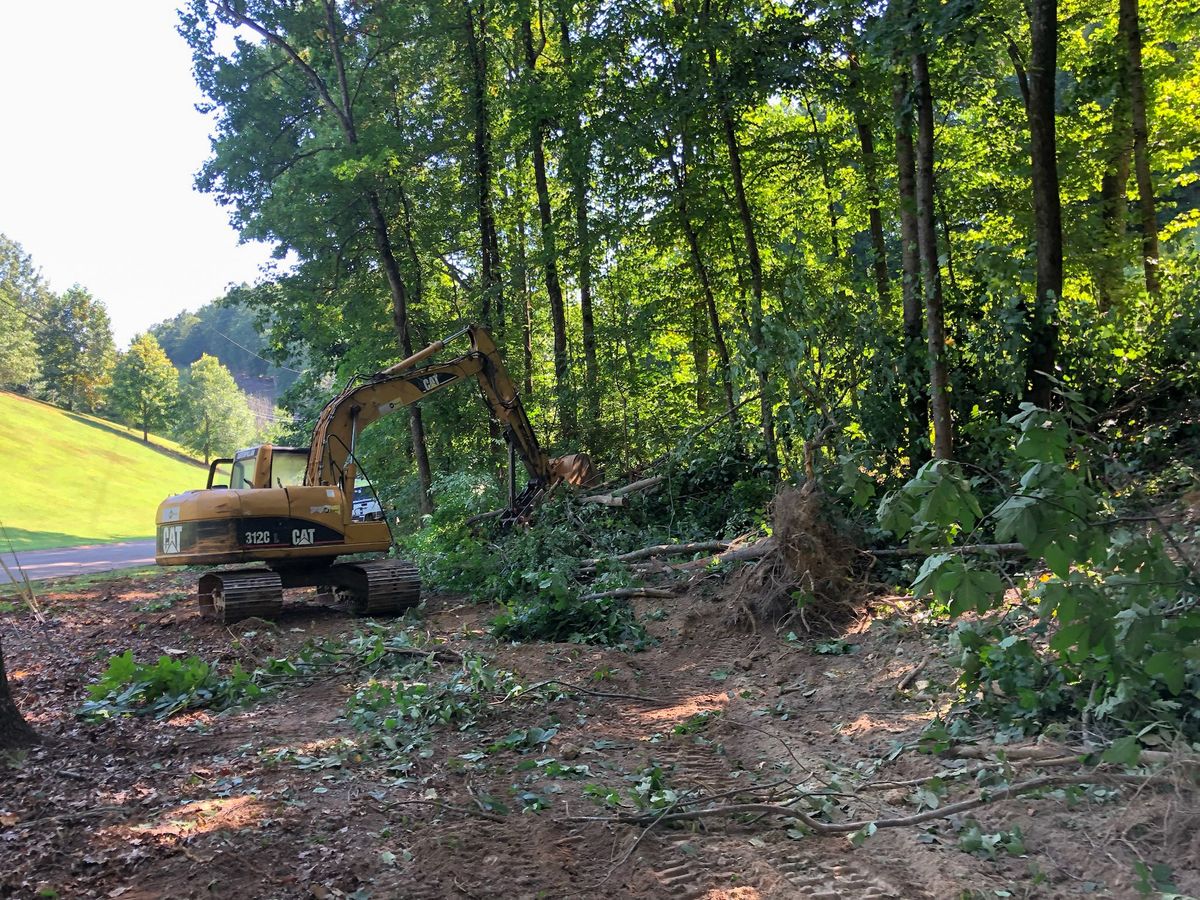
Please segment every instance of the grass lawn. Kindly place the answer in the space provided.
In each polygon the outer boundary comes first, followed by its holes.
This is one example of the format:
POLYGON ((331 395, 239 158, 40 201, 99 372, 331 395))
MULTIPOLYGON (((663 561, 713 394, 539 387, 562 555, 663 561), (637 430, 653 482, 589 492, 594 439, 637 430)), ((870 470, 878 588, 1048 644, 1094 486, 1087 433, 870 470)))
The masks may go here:
POLYGON ((177 444, 151 436, 152 444, 142 443, 140 433, 90 416, 66 412, 39 402, 0 391, 0 465, 4 466, 0 489, 0 550, 29 550, 150 537, 154 535, 154 516, 159 502, 170 494, 203 486, 207 474, 202 464, 187 457, 177 444))

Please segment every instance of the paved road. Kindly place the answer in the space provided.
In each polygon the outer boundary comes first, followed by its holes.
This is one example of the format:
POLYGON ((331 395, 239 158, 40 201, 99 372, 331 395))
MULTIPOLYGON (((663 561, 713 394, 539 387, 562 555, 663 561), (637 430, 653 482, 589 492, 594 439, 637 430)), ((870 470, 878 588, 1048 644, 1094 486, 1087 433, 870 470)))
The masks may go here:
MULTIPOLYGON (((26 551, 16 554, 21 566, 31 581, 64 576, 72 576, 154 564, 155 540, 146 540, 90 545, 61 549, 26 551)), ((4 561, 19 579, 12 554, 7 552, 2 554, 4 561)), ((0 567, 0 584, 10 583, 9 575, 0 567)))

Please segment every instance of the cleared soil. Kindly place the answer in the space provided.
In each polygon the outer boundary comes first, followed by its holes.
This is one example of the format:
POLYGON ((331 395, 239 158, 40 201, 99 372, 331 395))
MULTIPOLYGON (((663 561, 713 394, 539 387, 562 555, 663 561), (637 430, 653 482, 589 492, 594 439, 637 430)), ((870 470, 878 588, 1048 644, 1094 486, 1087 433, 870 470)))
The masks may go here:
MULTIPOLYGON (((74 715, 110 656, 132 648, 140 661, 181 652, 227 663, 290 655, 310 638, 347 639, 364 623, 298 595, 276 625, 222 626, 200 619, 191 599, 167 602, 191 590, 190 576, 173 575, 46 594, 47 627, 23 612, 0 616, 4 648, 17 701, 48 743, 0 767, 0 897, 499 897, 876 898, 1140 896, 1136 864, 1168 864, 1179 892, 1200 895, 1200 811, 1186 786, 1075 788, 991 804, 947 820, 879 831, 856 848, 845 836, 802 835, 787 819, 745 814, 647 826, 610 822, 619 811, 634 812, 637 780, 655 766, 669 790, 726 796, 719 803, 767 797, 796 785, 820 792, 828 821, 912 815, 912 787, 862 791, 865 782, 912 780, 946 767, 946 761, 905 748, 948 700, 950 675, 917 627, 899 618, 861 622, 845 636, 845 651, 728 628, 729 611, 715 588, 701 586, 679 599, 638 603, 657 644, 637 653, 565 644, 497 645, 485 627, 494 610, 449 597, 429 597, 418 614, 419 627, 454 650, 480 653, 527 685, 555 678, 592 692, 500 698, 472 726, 435 728, 425 751, 408 755, 390 751, 346 720, 347 699, 368 676, 351 672, 281 685, 253 705, 224 712, 191 711, 161 722, 145 715, 86 725, 74 715), (967 853, 958 845, 970 819, 986 834, 1022 832, 1024 852, 967 853), (500 747, 515 731, 534 727, 558 729, 545 746, 500 747), (923 659, 926 664, 902 691, 896 686, 923 659), (621 808, 608 807, 600 796, 612 791, 621 808)), ((960 779, 949 800, 972 795, 969 779, 960 779)))

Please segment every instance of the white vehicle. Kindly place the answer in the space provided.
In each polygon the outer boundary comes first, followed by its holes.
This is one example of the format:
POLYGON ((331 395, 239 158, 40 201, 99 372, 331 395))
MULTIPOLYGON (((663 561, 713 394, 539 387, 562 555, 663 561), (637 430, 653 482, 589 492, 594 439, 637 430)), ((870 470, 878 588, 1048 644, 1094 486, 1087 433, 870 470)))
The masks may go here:
POLYGON ((352 515, 352 521, 377 521, 383 519, 383 512, 379 503, 365 485, 359 485, 354 488, 352 515))

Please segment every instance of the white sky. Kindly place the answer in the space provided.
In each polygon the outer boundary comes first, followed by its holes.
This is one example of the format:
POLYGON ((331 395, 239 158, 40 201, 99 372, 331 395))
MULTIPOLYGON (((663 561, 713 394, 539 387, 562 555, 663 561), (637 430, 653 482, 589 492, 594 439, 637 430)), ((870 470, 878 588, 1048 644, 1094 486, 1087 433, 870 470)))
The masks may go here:
POLYGON ((194 309, 223 294, 227 284, 256 280, 259 265, 270 257, 264 245, 239 245, 225 213, 210 196, 194 192, 192 178, 208 153, 209 120, 193 108, 201 97, 190 76, 190 50, 174 30, 176 2, 164 0, 4 0, 0 12, 0 231, 23 246, 56 292, 79 282, 107 305, 118 346, 124 348, 135 333, 186 308, 194 309))

